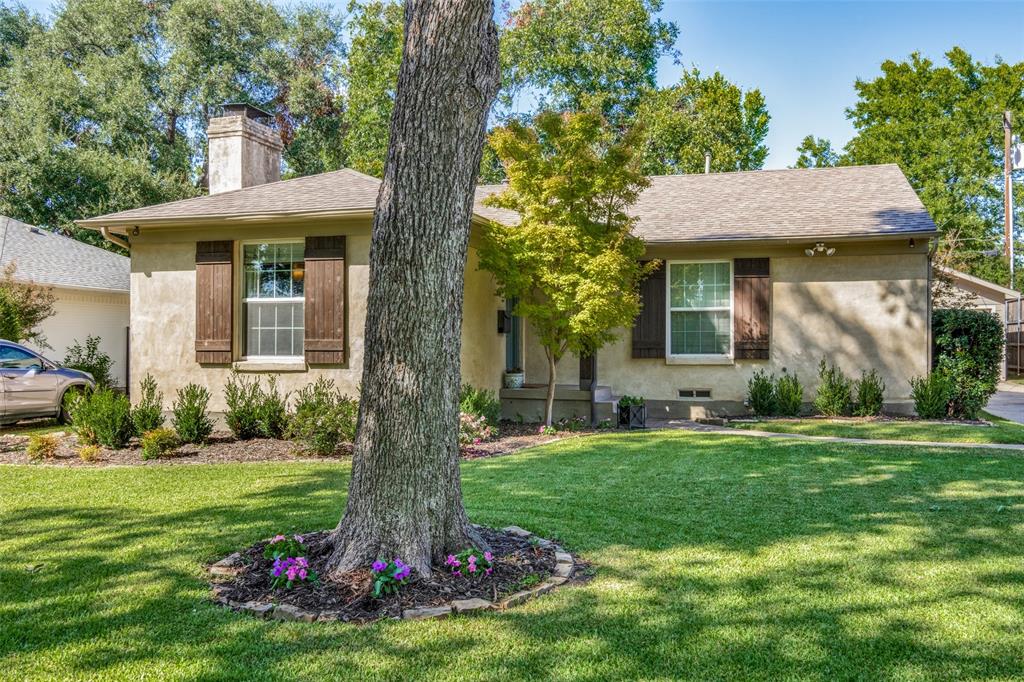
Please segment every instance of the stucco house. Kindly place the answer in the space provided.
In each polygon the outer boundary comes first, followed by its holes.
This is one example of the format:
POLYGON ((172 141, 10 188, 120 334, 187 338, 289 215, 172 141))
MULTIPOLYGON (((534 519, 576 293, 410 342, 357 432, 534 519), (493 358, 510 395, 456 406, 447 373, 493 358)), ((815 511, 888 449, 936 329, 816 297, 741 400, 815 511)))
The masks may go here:
POLYGON ((42 322, 40 329, 49 347, 27 344, 41 353, 58 361, 63 359, 69 346, 77 341, 83 343, 89 335, 100 337, 99 349, 112 358, 111 375, 115 385, 126 387, 128 367, 128 343, 130 260, 125 256, 0 215, 0 270, 14 264, 14 280, 29 281, 49 288, 55 297, 54 315, 42 322))
MULTIPOLYGON (((928 240, 936 233, 934 224, 896 165, 655 177, 634 208, 649 257, 665 263, 642 287, 644 308, 635 325, 593 359, 566 358, 559 367, 558 414, 588 414, 592 397, 608 415, 615 395, 645 395, 653 415, 687 417, 742 412, 747 380, 757 369, 796 372, 812 392, 822 357, 856 376, 862 369, 877 368, 887 385, 887 409, 909 411, 909 378, 927 373, 930 337, 928 240)), ((80 223, 131 247, 131 354, 134 377, 154 374, 168 398, 183 384, 196 381, 212 389, 212 409, 223 409, 222 388, 231 371, 280 374, 284 390, 293 390, 323 374, 354 394, 361 378, 370 233, 379 180, 347 169, 279 182, 280 141, 252 107, 234 107, 210 125, 210 195, 91 218, 80 223)), ((520 319, 501 320, 506 304, 495 295, 492 277, 477 268, 478 233, 488 221, 515 221, 515 214, 482 205, 482 200, 501 186, 480 186, 477 192, 465 280, 462 362, 464 382, 501 392, 505 415, 537 418, 548 373, 530 329, 520 319), (501 389, 504 369, 523 367, 528 385, 520 389, 501 389)))

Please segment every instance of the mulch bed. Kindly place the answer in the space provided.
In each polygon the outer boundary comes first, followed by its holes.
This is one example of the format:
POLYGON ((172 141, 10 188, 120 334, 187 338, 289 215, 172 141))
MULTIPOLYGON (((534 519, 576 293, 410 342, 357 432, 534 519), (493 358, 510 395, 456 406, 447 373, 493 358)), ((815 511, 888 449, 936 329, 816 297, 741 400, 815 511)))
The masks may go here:
MULTIPOLYGON (((0 435, 0 464, 37 464, 55 466, 82 467, 145 465, 149 466, 284 461, 326 461, 351 455, 351 445, 345 444, 334 457, 320 458, 297 453, 294 443, 285 440, 265 439, 237 440, 227 431, 214 432, 206 445, 185 444, 160 459, 143 460, 138 440, 134 439, 123 449, 102 448, 97 460, 85 462, 78 455, 81 444, 72 432, 55 432, 60 441, 55 457, 38 462, 31 461, 25 452, 30 436, 14 433, 0 435)), ((553 435, 538 434, 538 425, 502 422, 498 437, 486 442, 463 448, 462 458, 473 459, 503 455, 531 446, 592 433, 592 429, 573 432, 563 431, 553 435)))
POLYGON ((319 579, 314 583, 297 583, 291 588, 272 589, 270 572, 274 561, 263 557, 266 539, 241 552, 241 560, 249 567, 238 575, 215 584, 216 600, 231 606, 254 602, 293 606, 334 620, 361 623, 387 618, 401 618, 404 611, 417 608, 444 606, 455 600, 478 598, 496 602, 503 597, 540 582, 552 574, 556 564, 554 545, 542 543, 502 531, 481 527, 479 531, 494 555, 492 575, 473 578, 454 576, 444 567, 435 568, 429 578, 410 576, 396 595, 386 595, 379 599, 372 598, 372 574, 369 568, 350 572, 336 578, 327 576, 326 564, 332 552, 329 530, 302 535, 308 560, 319 579))

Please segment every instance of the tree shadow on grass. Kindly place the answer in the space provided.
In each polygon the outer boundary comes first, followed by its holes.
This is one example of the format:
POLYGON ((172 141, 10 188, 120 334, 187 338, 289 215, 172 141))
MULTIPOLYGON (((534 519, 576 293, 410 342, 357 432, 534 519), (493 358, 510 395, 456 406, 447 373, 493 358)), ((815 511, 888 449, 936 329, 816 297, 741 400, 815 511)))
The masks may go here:
POLYGON ((4 521, 20 556, 46 558, 42 571, 29 573, 17 563, 0 566, 0 657, 37 658, 68 656, 57 670, 78 675, 144 670, 165 671, 168 676, 234 679, 246 677, 432 678, 467 677, 626 679, 640 677, 755 678, 1020 676, 1024 574, 1021 566, 1024 457, 920 448, 864 448, 688 434, 646 434, 582 439, 463 466, 464 488, 472 519, 497 526, 514 523, 559 540, 595 563, 597 577, 587 585, 558 590, 533 603, 502 614, 429 623, 382 623, 367 627, 260 623, 209 604, 200 564, 281 530, 309 530, 333 526, 342 510, 348 470, 342 467, 242 467, 262 484, 233 486, 215 467, 183 484, 208 484, 217 490, 176 511, 150 503, 102 504, 91 498, 57 504, 29 504, 8 513, 4 521))

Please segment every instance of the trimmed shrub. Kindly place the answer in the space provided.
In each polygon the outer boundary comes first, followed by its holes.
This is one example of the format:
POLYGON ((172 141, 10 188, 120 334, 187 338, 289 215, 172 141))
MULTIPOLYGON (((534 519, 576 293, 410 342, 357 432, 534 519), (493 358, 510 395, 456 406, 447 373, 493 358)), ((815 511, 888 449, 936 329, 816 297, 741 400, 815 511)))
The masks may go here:
POLYGON ((852 383, 839 368, 834 365, 829 366, 823 358, 819 366, 819 384, 814 406, 818 413, 827 416, 842 416, 849 413, 852 401, 852 383))
POLYGON ((163 395, 158 389, 156 381, 151 375, 147 374, 140 383, 140 395, 138 403, 132 410, 132 420, 137 434, 142 434, 161 427, 165 420, 162 409, 163 395))
POLYGON ((37 461, 55 458, 59 447, 59 440, 57 436, 53 434, 38 434, 30 436, 26 450, 26 453, 30 461, 37 461))
POLYGON ((287 437, 295 443, 300 451, 321 456, 333 455, 342 442, 350 442, 354 439, 358 412, 358 401, 343 394, 336 388, 333 381, 321 376, 313 383, 306 386, 296 394, 295 411, 288 423, 287 437))
POLYGON ((883 396, 885 389, 885 385, 876 371, 873 369, 869 371, 862 371, 861 379, 855 383, 855 403, 854 414, 861 417, 876 416, 882 413, 883 401, 883 396))
POLYGON ((95 462, 99 460, 102 449, 97 445, 85 445, 78 449, 78 454, 81 460, 88 463, 95 462))
POLYGON ((955 418, 976 419, 992 394, 996 391, 1000 373, 1004 343, 1004 333, 1002 325, 995 315, 986 311, 961 309, 942 309, 933 311, 934 366, 932 370, 942 373, 949 380, 950 392, 948 415, 955 418))
POLYGON ((97 336, 88 335, 83 346, 77 339, 67 348, 63 362, 63 366, 87 372, 92 375, 98 387, 112 387, 112 379, 109 372, 113 362, 109 356, 98 348, 102 338, 97 336))
POLYGON ((948 378, 940 372, 934 371, 926 377, 915 377, 910 380, 911 388, 911 396, 914 400, 915 410, 918 416, 923 419, 945 419, 948 415, 950 397, 953 390, 948 378))
POLYGON ((774 375, 769 375, 763 370, 757 370, 748 382, 747 404, 756 416, 770 416, 775 414, 777 406, 777 400, 774 383, 774 375))
POLYGON ((143 460, 155 459, 164 456, 179 446, 179 438, 173 429, 160 427, 147 432, 142 435, 140 440, 141 446, 141 456, 143 460))
POLYGON ((777 380, 775 385, 776 413, 781 416, 790 417, 795 417, 799 415, 803 408, 804 389, 796 374, 783 373, 777 380))
POLYGON ((482 417, 491 427, 495 427, 499 424, 501 408, 500 402, 491 391, 484 389, 477 389, 466 383, 460 390, 460 412, 477 417, 482 417))
POLYGON ((278 389, 276 376, 269 376, 266 389, 262 391, 257 418, 261 434, 265 437, 278 439, 283 437, 288 425, 287 404, 287 394, 281 395, 278 389))
POLYGON ((459 426, 459 443, 462 445, 473 445, 492 438, 492 431, 486 420, 483 416, 461 412, 459 426))
POLYGON ((172 407, 173 411, 172 424, 177 435, 181 442, 199 444, 204 442, 213 430, 213 423, 207 412, 210 395, 207 389, 198 385, 190 383, 177 391, 176 399, 172 407))
POLYGON ((131 406, 127 397, 108 388, 101 388, 90 393, 84 392, 72 397, 69 402, 69 409, 72 427, 82 442, 88 445, 100 444, 110 448, 117 449, 125 447, 135 434, 135 429, 131 416, 131 406))
POLYGON ((248 380, 233 371, 225 386, 224 395, 227 408, 224 414, 226 425, 235 437, 241 440, 246 440, 258 437, 261 433, 259 422, 259 407, 262 393, 257 379, 248 380))

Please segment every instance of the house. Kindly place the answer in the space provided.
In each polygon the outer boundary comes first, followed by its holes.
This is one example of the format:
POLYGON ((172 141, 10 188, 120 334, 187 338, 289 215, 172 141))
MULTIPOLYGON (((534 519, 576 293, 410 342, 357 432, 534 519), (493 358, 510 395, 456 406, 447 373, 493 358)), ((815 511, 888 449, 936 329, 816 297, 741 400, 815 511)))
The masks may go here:
POLYGON ((32 282, 50 288, 55 297, 54 308, 55 314, 41 323, 40 329, 48 346, 27 344, 42 354, 59 362, 63 359, 68 348, 76 342, 84 343, 88 335, 101 337, 99 348, 112 359, 111 376, 115 385, 127 386, 130 262, 128 257, 49 231, 4 216, 0 216, 0 267, 7 268, 13 263, 15 280, 32 282))
MULTIPOLYGON (((588 414, 592 398, 605 416, 615 395, 645 395, 654 415, 696 417, 711 414, 742 413, 747 381, 757 369, 794 372, 812 390, 820 359, 836 363, 852 376, 874 367, 885 381, 888 410, 909 412, 909 378, 927 373, 930 335, 928 240, 935 234, 935 226, 896 165, 655 177, 634 208, 649 258, 664 260, 662 268, 642 285, 643 309, 634 326, 592 359, 565 358, 559 366, 558 414, 588 414)), ((281 144, 259 109, 232 106, 210 124, 210 195, 91 218, 80 223, 131 246, 131 354, 134 377, 153 374, 169 397, 184 383, 197 382, 212 389, 211 409, 223 409, 222 388, 231 371, 279 374, 285 391, 326 375, 351 394, 361 379, 370 233, 379 180, 347 169, 279 182, 281 144)), ((495 296, 492 278, 477 267, 478 234, 487 221, 515 221, 516 214, 482 205, 482 200, 501 186, 478 187, 466 270, 462 358, 463 382, 499 391, 504 370, 517 365, 526 371, 526 387, 500 390, 506 416, 538 417, 547 371, 530 328, 514 318, 508 334, 498 333, 504 302, 495 296)))
MULTIPOLYGON (((1017 331, 1018 321, 1022 319, 1022 304, 1020 292, 945 266, 937 266, 939 276, 933 287, 933 305, 937 308, 949 307, 985 310, 995 315, 1006 328, 1009 320, 1007 339, 1017 331)), ((1019 371, 1024 354, 1018 355, 1021 351, 1021 345, 1015 341, 1007 347, 1001 372, 1001 378, 1005 379, 1007 375, 1007 365, 1011 363, 1013 372, 1019 371)))

